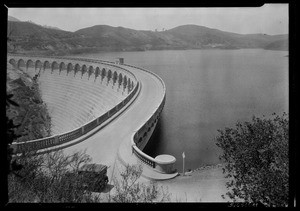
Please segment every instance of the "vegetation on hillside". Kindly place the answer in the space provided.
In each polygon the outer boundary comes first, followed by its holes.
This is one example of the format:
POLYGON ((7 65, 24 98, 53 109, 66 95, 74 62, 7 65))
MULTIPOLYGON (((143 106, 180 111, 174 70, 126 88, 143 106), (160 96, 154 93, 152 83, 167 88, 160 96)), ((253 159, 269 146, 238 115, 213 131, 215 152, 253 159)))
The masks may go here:
POLYGON ((13 142, 26 141, 34 139, 43 138, 50 135, 51 127, 51 120, 45 105, 42 101, 39 91, 37 80, 37 76, 32 79, 26 74, 19 70, 15 69, 8 65, 7 72, 7 80, 6 87, 7 85, 6 102, 6 132, 7 156, 5 172, 11 175, 17 175, 16 171, 21 171, 23 167, 21 160, 13 159, 13 150, 10 146, 13 142))
MULTIPOLYGON (((20 170, 22 167, 23 166, 15 161, 17 160, 13 160, 12 155, 13 157, 13 150, 10 146, 13 142, 15 140, 21 136, 15 133, 15 129, 17 129, 21 126, 14 124, 14 123, 12 119, 8 118, 8 116, 6 116, 6 143, 7 155, 6 160, 5 171, 7 174, 12 173, 17 170, 20 170)), ((19 105, 11 99, 14 96, 11 94, 7 94, 6 97, 6 110, 12 107, 19 107, 19 105)))
POLYGON ((80 166, 85 163, 89 163, 91 159, 83 152, 77 152, 70 156, 66 156, 60 151, 54 152, 42 155, 30 154, 25 155, 16 158, 18 163, 19 163, 24 167, 15 174, 8 174, 8 194, 10 203, 38 202, 38 203, 73 202, 93 202, 97 201, 97 198, 93 197, 91 192, 85 191, 82 187, 82 183, 85 178, 81 177, 77 174, 80 166), (75 177, 68 177, 67 172, 74 173, 75 177))
POLYGON ((42 100, 37 80, 39 80, 37 76, 31 79, 29 75, 20 71, 14 69, 8 71, 13 71, 17 78, 11 79, 8 73, 7 80, 7 95, 12 96, 11 100, 15 101, 19 106, 18 107, 14 106, 7 107, 6 111, 6 115, 9 120, 13 121, 13 125, 19 125, 19 127, 14 129, 15 134, 19 137, 13 140, 17 142, 25 141, 42 138, 46 137, 51 135, 51 119, 48 113, 46 105, 42 100))
POLYGON ((289 149, 288 145, 289 139, 289 124, 288 115, 285 113, 281 116, 274 113, 271 118, 259 118, 254 116, 251 122, 237 123, 235 128, 227 128, 219 131, 219 135, 216 140, 218 145, 224 152, 220 157, 226 164, 223 170, 230 180, 227 184, 229 191, 226 195, 231 199, 235 201, 243 201, 252 206, 259 206, 259 205, 280 207, 288 205, 289 193, 289 149))
POLYGON ((141 175, 141 168, 138 166, 126 166, 122 172, 120 180, 114 179, 114 187, 117 190, 113 193, 105 196, 99 194, 100 192, 93 192, 96 184, 92 184, 93 176, 84 175, 84 177, 79 174, 80 167, 91 162, 91 157, 87 155, 84 151, 79 152, 66 156, 61 150, 41 155, 31 154, 16 158, 18 163, 22 164, 23 168, 15 173, 8 175, 8 187, 9 203, 22 203, 26 202, 37 203, 88 203, 111 202, 147 202, 168 201, 168 192, 161 190, 154 184, 148 185, 140 184, 137 180, 141 175), (82 185, 88 183, 88 187, 82 185))
MULTIPOLYGON (((20 22, 8 21, 8 32, 12 32, 11 34, 12 42, 8 44, 8 52, 15 53, 27 53, 25 52, 52 55, 75 54, 102 51, 137 51, 152 50, 175 49, 228 49, 251 48, 263 48, 269 44, 278 40, 288 40, 288 35, 273 35, 257 34, 245 35, 227 32, 196 25, 184 25, 169 30, 159 31, 134 30, 122 27, 113 27, 105 25, 98 25, 81 29, 75 32, 71 32, 44 27, 30 22, 20 22)), ((287 50, 285 45, 278 45, 277 50, 287 50)))
POLYGON ((113 182, 115 187, 115 194, 109 199, 113 202, 121 203, 125 203, 142 202, 142 203, 149 202, 161 202, 170 201, 170 195, 167 190, 162 187, 158 187, 156 183, 152 181, 148 186, 142 183, 137 182, 141 175, 143 170, 142 165, 133 165, 131 166, 129 165, 120 173, 121 179, 117 179, 114 176, 113 182))
POLYGON ((283 40, 278 40, 270 43, 265 46, 264 49, 269 50, 280 50, 284 49, 288 50, 289 49, 289 45, 288 40, 282 39, 283 40))

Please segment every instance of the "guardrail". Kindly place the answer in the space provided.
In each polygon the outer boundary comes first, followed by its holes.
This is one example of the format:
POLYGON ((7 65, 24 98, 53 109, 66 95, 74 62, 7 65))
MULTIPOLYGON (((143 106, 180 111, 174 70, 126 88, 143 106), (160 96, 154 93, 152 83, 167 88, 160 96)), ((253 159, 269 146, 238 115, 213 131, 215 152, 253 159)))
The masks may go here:
MULTIPOLYGON (((10 145, 14 149, 13 154, 17 154, 30 151, 34 151, 48 148, 63 144, 69 142, 78 138, 84 135, 102 124, 119 111, 133 98, 139 89, 140 83, 137 79, 134 74, 124 68, 119 67, 115 65, 112 66, 126 70, 129 73, 133 75, 136 80, 135 86, 127 97, 118 104, 102 115, 89 122, 82 126, 71 131, 65 133, 52 136, 40 139, 32 140, 24 142, 14 142, 10 145)), ((96 60, 91 60, 88 62, 96 63, 100 63, 96 60)), ((78 60, 76 59, 65 58, 71 60, 78 60)), ((30 56, 23 56, 28 58, 30 56)), ((41 57, 44 58, 50 58, 48 57, 41 57)), ((60 56, 59 59, 63 59, 60 56)), ((16 57, 21 57, 20 55, 16 57)), ((110 65, 109 63, 105 65, 110 65)))
POLYGON ((172 168, 176 160, 176 159, 172 161, 168 162, 166 162, 160 161, 148 155, 138 148, 137 144, 136 143, 141 139, 145 138, 144 134, 148 132, 157 122, 159 118, 165 104, 166 98, 166 87, 163 80, 156 74, 148 70, 138 67, 127 64, 123 64, 123 65, 142 70, 153 75, 160 80, 161 83, 163 87, 163 96, 162 100, 160 104, 155 111, 151 116, 134 134, 131 140, 132 153, 135 154, 137 158, 145 164, 157 171, 161 173, 174 173, 172 172, 172 168), (161 170, 164 169, 171 169, 171 172, 166 172, 161 170), (161 168, 161 166, 163 166, 166 168, 161 168))

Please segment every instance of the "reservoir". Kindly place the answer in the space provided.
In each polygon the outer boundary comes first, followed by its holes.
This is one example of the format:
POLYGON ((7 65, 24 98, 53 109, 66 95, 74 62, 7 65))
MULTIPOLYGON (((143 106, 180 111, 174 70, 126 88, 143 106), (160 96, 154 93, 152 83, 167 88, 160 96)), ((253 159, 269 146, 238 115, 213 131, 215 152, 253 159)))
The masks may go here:
POLYGON ((218 130, 222 130, 226 127, 235 127, 236 121, 250 121, 253 115, 260 117, 264 116, 269 117, 274 112, 280 115, 284 112, 288 113, 289 91, 288 76, 288 51, 273 51, 258 49, 220 50, 171 50, 128 52, 108 52, 78 55, 78 57, 114 61, 119 57, 124 58, 125 63, 144 68, 156 73, 164 80, 166 87, 166 103, 160 119, 152 136, 144 150, 148 154, 153 157, 162 154, 171 154, 177 159, 175 167, 178 171, 182 171, 182 152, 185 152, 185 169, 192 169, 207 165, 220 163, 218 156, 221 152, 215 143, 215 139, 218 134, 218 130))

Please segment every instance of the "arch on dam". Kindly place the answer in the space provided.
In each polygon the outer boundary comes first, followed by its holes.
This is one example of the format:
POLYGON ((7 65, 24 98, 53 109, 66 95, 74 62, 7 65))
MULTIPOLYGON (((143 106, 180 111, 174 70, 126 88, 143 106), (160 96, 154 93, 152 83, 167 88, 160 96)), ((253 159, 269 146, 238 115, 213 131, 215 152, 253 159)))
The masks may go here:
POLYGON ((112 77, 112 71, 109 69, 107 73, 107 85, 109 83, 112 77))
POLYGON ((75 64, 74 69, 74 77, 77 73, 78 72, 82 69, 80 69, 80 65, 79 64, 75 64))
POLYGON ((121 86, 123 79, 122 73, 119 73, 118 79, 119 87, 121 86))
POLYGON ((55 61, 53 61, 51 65, 51 72, 52 74, 54 70, 59 70, 59 66, 57 62, 55 61))
POLYGON ((14 67, 16 67, 16 61, 12 58, 13 59, 9 59, 9 64, 10 64, 14 67))
POLYGON ((123 79, 123 90, 125 90, 127 85, 127 76, 125 75, 123 79))
POLYGON ((59 73, 60 75, 61 71, 66 70, 66 66, 64 62, 61 62, 59 66, 59 73))
POLYGON ((24 69, 26 67, 25 63, 23 59, 19 59, 17 67, 19 68, 23 67, 24 69))
POLYGON ((68 63, 67 68, 67 76, 69 73, 70 72, 73 70, 73 64, 72 63, 68 63))
POLYGON ((43 66, 44 72, 46 69, 50 69, 51 67, 49 61, 45 61, 43 66))
POLYGON ((106 76, 106 69, 104 67, 101 72, 101 83, 106 76))
POLYGON ((87 71, 87 67, 84 63, 84 65, 82 65, 81 72, 81 79, 82 77, 87 71))
POLYGON ((131 89, 131 80, 132 79, 128 78, 127 86, 128 92, 129 93, 131 89))
POLYGON ((89 66, 88 71, 88 80, 93 73, 94 75, 94 70, 93 66, 89 66))
POLYGON ((41 61, 40 60, 36 60, 35 65, 35 70, 39 69, 40 71, 42 69, 43 65, 41 61))
POLYGON ((113 77, 113 83, 114 85, 117 81, 118 77, 118 73, 115 71, 114 70, 113 77))
POLYGON ((101 71, 99 67, 96 67, 95 71, 94 72, 95 76, 95 80, 98 78, 101 73, 101 71))
POLYGON ((28 70, 28 68, 33 68, 34 66, 34 64, 32 60, 30 59, 28 60, 27 61, 26 66, 26 70, 28 70))

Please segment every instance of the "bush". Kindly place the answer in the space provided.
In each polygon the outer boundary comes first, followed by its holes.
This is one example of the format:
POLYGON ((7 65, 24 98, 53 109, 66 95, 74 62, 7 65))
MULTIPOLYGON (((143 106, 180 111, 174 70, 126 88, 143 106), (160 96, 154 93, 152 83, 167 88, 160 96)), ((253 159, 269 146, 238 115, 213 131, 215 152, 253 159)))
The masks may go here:
POLYGON ((141 165, 127 165, 124 171, 122 171, 120 175, 122 177, 118 180, 115 176, 113 180, 115 187, 115 193, 110 200, 113 202, 123 203, 150 202, 162 202, 170 200, 169 193, 162 188, 158 188, 157 184, 151 181, 150 185, 147 185, 137 182, 141 175, 143 170, 141 165))
POLYGON ((267 206, 288 206, 289 178, 289 154, 288 150, 289 132, 289 126, 288 115, 284 113, 281 117, 274 113, 270 119, 253 117, 251 122, 237 123, 235 129, 227 128, 223 131, 219 130, 220 135, 216 138, 217 144, 224 152, 219 158, 226 163, 223 169, 224 173, 226 173, 226 177, 231 179, 226 186, 231 190, 225 194, 235 202, 241 200, 254 206, 262 205, 267 206))
POLYGON ((18 158, 18 163, 22 164, 23 168, 15 174, 10 174, 8 177, 9 202, 39 202, 43 203, 60 202, 72 203, 91 202, 99 202, 98 198, 93 196, 91 192, 85 190, 82 186, 84 180, 89 179, 81 177, 78 173, 79 169, 82 165, 90 162, 91 158, 83 152, 78 152, 68 156, 64 155, 61 150, 43 155, 25 155, 18 158), (72 174, 72 177, 68 176, 72 174))
POLYGON ((8 118, 12 120, 14 124, 18 124, 21 126, 14 130, 16 135, 20 136, 13 140, 15 142, 19 142, 42 138, 47 137, 51 135, 51 119, 49 114, 47 108, 46 104, 42 101, 37 80, 29 80, 30 76, 25 73, 20 73, 20 80, 15 80, 9 83, 17 87, 11 91, 10 96, 13 94, 12 100, 13 100, 20 106, 18 107, 6 108, 6 114, 8 118), (21 78, 28 83, 21 83, 21 78))
MULTIPOLYGON (((95 178, 92 174, 89 178, 88 176, 79 174, 79 170, 82 165, 90 163, 91 159, 85 152, 78 152, 66 157, 61 150, 41 155, 30 153, 17 158, 17 162, 21 164, 23 168, 15 172, 8 175, 8 194, 10 203, 20 202, 57 203, 96 203, 105 201, 99 194, 95 194, 91 191, 95 188, 94 182, 88 183, 88 187, 83 186, 87 181, 91 181, 95 178)), ((161 202, 169 200, 169 194, 163 188, 159 188, 152 181, 150 185, 142 184, 137 182, 141 175, 142 171, 141 166, 126 166, 119 179, 114 178, 115 191, 112 196, 108 198, 108 202, 161 202)))

